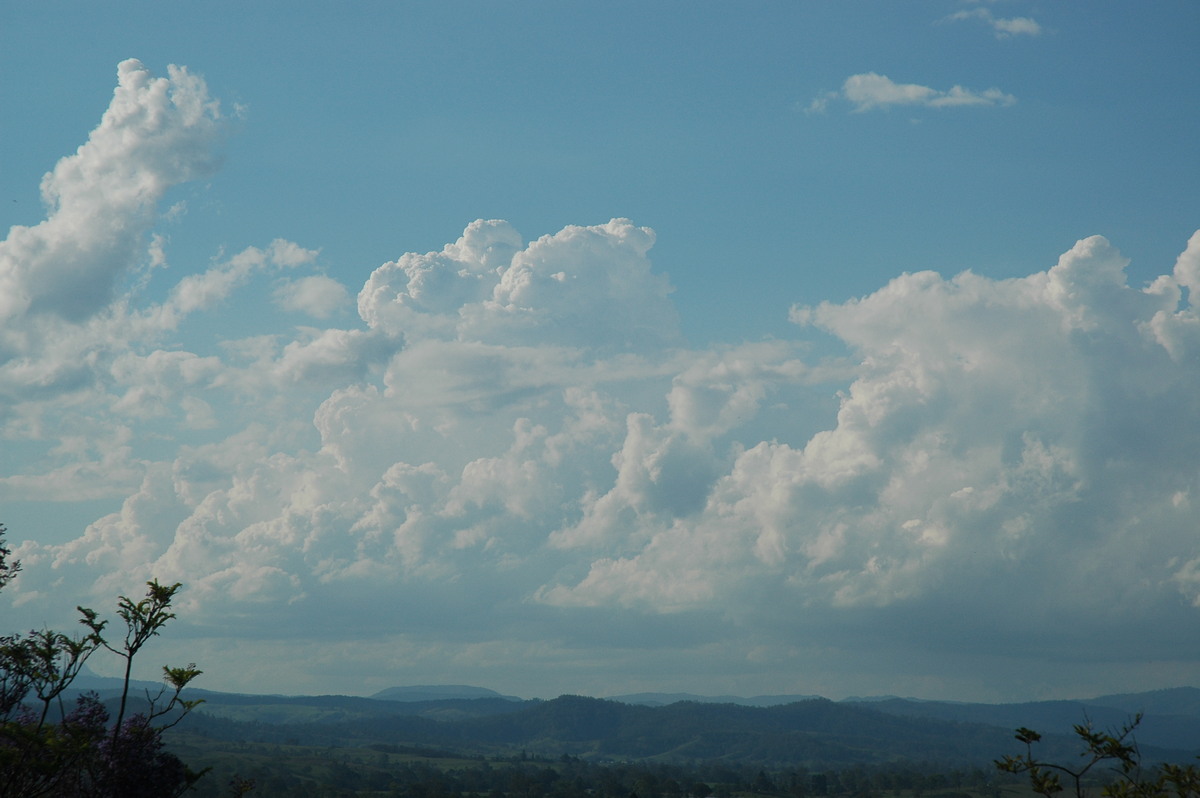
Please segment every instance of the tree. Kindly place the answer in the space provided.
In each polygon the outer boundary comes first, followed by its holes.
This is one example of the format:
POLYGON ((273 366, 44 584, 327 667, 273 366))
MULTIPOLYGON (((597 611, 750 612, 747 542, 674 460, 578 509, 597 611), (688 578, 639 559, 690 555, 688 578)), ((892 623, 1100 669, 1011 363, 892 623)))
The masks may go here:
POLYGON ((4 525, 0 522, 0 590, 22 569, 19 562, 11 558, 11 551, 5 543, 4 537, 7 530, 4 525))
POLYGON ((1134 733, 1142 718, 1140 712, 1119 728, 1105 731, 1097 731, 1089 720, 1074 726, 1074 732, 1083 745, 1080 763, 1073 767, 1044 761, 1033 755, 1034 744, 1042 740, 1039 733, 1024 727, 1016 729, 1015 739, 1025 745, 1025 752, 1017 755, 1007 755, 994 763, 1002 771, 1017 774, 1028 773, 1033 792, 1051 798, 1064 791, 1063 780, 1065 776, 1076 798, 1087 798, 1091 781, 1104 781, 1099 793, 1110 798, 1200 798, 1200 772, 1195 765, 1182 766, 1164 763, 1150 768, 1144 767, 1134 733), (1108 778, 1104 780, 1096 769, 1103 764, 1107 764, 1108 778))
MULTIPOLYGON (((132 659, 175 615, 169 609, 180 584, 164 585, 152 579, 144 598, 136 602, 123 595, 119 599, 117 613, 126 626, 123 643, 113 644, 103 635, 108 622, 91 609, 77 606, 85 632, 78 637, 47 629, 0 637, 0 798, 27 798, 35 796, 114 798, 159 798, 184 794, 200 777, 165 749, 162 734, 201 702, 182 699, 182 690, 201 673, 193 663, 183 668, 162 667, 165 685, 155 696, 146 691, 147 710, 127 716, 132 659), (122 657, 125 667, 117 717, 112 723, 108 712, 95 693, 81 694, 71 708, 63 698, 91 655, 102 648, 122 657)), ((20 572, 21 567, 4 541, 5 527, 0 524, 0 589, 20 572)))

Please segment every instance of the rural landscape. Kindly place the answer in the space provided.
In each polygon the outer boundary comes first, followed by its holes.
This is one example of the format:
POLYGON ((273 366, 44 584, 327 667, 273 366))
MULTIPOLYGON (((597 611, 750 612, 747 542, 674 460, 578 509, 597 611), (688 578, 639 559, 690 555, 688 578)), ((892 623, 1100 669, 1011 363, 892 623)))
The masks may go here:
MULTIPOLYGON (((1200 792, 1200 770, 1188 762, 1200 746, 1200 689, 1188 687, 1075 701, 990 705, 875 697, 833 701, 817 696, 720 696, 650 693, 600 698, 566 694, 549 700, 525 699, 467 685, 395 686, 368 697, 230 694, 190 687, 203 672, 194 665, 162 668, 164 684, 131 679, 134 658, 176 618, 172 605, 180 586, 153 581, 142 599, 120 596, 116 614, 125 625, 123 641, 107 629, 109 622, 90 608, 78 608, 86 634, 75 635, 46 629, 0 637, 0 797, 77 796, 263 795, 561 798, 707 798, 749 794, 767 796, 988 796, 1030 790, 1050 798, 1063 789, 1060 774, 1070 775, 1079 798, 1091 791, 1148 798, 1169 793, 1187 798, 1200 792), (124 678, 99 677, 86 666, 90 656, 104 649, 124 661, 124 678), (1020 719, 1036 723, 1048 732, 1044 737, 1024 726, 1008 731, 1020 719), (1013 748, 1013 738, 1027 747, 1013 755, 995 753, 1013 748)), ((22 571, 0 529, 0 589, 22 571)))
POLYGON ((0 1, 0 798, 1129 798, 1200 798, 1200 12, 1198 0, 698 0, 0 1))
MULTIPOLYGON (((817 698, 791 702, 785 697, 755 699, 760 705, 658 697, 600 699, 568 695, 545 701, 517 701, 500 697, 422 699, 420 688, 374 698, 230 696, 206 694, 206 705, 169 737, 171 748, 192 763, 214 767, 211 789, 237 775, 254 779, 260 795, 403 795, 436 798, 471 795, 523 798, 595 796, 654 798, 746 794, 773 796, 1012 796, 1028 794, 1029 778, 998 771, 993 761, 1020 751, 1012 730, 1026 724, 1045 731, 1041 755, 1074 766, 1080 761, 1081 746, 1071 728, 1089 717, 1098 730, 1121 728, 1143 706, 1156 706, 1162 714, 1146 713, 1136 735, 1144 762, 1188 765, 1200 750, 1200 690, 1189 688, 1156 693, 1018 705, 966 705, 893 699, 833 702, 817 698), (672 701, 651 707, 634 701, 672 701)), ((1114 776, 1105 768, 1088 784, 1095 791, 1114 776)))
MULTIPOLYGON (((247 695, 188 690, 201 704, 163 735, 167 750, 202 775, 188 794, 276 796, 374 796, 526 798, 699 798, 759 795, 798 798, 809 796, 990 798, 1033 795, 1028 775, 999 770, 997 760, 1022 752, 1013 730, 1029 724, 1043 731, 1038 753, 1043 759, 1078 768, 1087 749, 1073 728, 1086 723, 1102 734, 1118 732, 1140 714, 1134 742, 1148 780, 1158 762, 1189 767, 1200 750, 1200 688, 1182 688, 1079 700, 990 705, 880 697, 838 701, 803 696, 718 697, 654 694, 600 698, 567 695, 547 700, 524 700, 475 686, 401 686, 370 697, 247 695)), ((1119 780, 1119 763, 1114 756, 1083 781, 1089 795, 1119 780)), ((80 681, 113 703, 121 690, 115 680, 89 676, 80 681)), ((1195 796, 1195 773, 1188 789, 1172 791, 1161 785, 1143 795, 1195 796)), ((160 686, 138 683, 137 690, 157 692, 160 686)))

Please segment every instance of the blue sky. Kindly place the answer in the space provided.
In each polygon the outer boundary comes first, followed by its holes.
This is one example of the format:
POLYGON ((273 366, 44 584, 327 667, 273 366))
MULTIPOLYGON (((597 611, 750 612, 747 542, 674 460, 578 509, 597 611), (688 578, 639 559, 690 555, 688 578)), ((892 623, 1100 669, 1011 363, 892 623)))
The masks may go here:
POLYGON ((4 9, 0 25, 0 393, 0 512, 27 570, 0 598, 17 625, 65 624, 75 603, 104 604, 153 575, 186 582, 187 606, 162 650, 200 661, 212 689, 367 693, 396 683, 470 682, 524 695, 680 690, 713 693, 898 694, 995 701, 1194 683, 1200 588, 1197 323, 1189 292, 1200 278, 1199 56, 1200 10, 1192 3, 944 3, 485 3, 27 4, 4 9))

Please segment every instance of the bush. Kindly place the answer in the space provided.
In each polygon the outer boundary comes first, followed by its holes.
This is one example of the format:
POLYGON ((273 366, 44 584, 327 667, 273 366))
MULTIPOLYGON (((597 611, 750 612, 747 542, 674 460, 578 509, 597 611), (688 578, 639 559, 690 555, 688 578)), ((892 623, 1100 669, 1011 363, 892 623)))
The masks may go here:
MULTIPOLYGON (((133 658, 175 615, 169 609, 180 584, 164 585, 155 580, 148 582, 146 596, 138 602, 121 595, 116 612, 126 626, 123 642, 112 643, 103 635, 108 622, 91 609, 78 607, 86 634, 76 637, 50 630, 0 636, 0 798, 32 798, 36 796, 112 798, 160 798, 184 794, 200 777, 164 748, 162 734, 201 702, 184 700, 180 692, 201 673, 193 663, 184 668, 163 667, 164 687, 154 697, 147 692, 148 710, 125 718, 133 658), (81 694, 70 709, 63 697, 91 655, 102 648, 124 659, 124 681, 115 721, 94 693, 81 694)), ((4 540, 5 527, 0 524, 0 589, 21 571, 4 540)))

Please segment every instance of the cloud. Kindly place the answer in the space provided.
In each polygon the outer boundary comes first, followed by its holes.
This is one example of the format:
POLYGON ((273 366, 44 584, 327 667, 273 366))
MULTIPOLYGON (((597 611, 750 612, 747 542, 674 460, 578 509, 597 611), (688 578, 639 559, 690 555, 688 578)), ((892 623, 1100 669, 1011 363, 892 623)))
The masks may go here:
POLYGON ((275 301, 285 310, 303 312, 317 319, 327 319, 335 313, 348 305, 350 300, 347 290, 340 282, 323 275, 312 275, 281 284, 274 292, 275 301))
POLYGON ((1180 310, 1164 309, 1157 312, 1142 328, 1156 339, 1177 363, 1186 363, 1200 352, 1200 317, 1194 311, 1190 302, 1192 298, 1200 294, 1200 230, 1190 238, 1184 252, 1179 256, 1173 271, 1173 277, 1161 277, 1149 288, 1176 301, 1180 298, 1181 289, 1187 289, 1190 306, 1180 310))
MULTIPOLYGON (((662 443, 647 448, 648 421, 638 419, 621 454, 616 489, 626 510, 603 533, 561 538, 561 543, 597 553, 585 577, 542 589, 541 599, 564 605, 654 607, 742 606, 766 587, 796 606, 837 608, 926 607, 929 601, 953 601, 985 616, 988 603, 1002 601, 1019 615, 1046 603, 1085 617, 1089 601, 1130 608, 1194 597, 1190 498, 1200 486, 1200 473, 1187 460, 1197 436, 1178 438, 1176 425, 1148 420, 1191 417, 1198 376, 1183 368, 1144 325, 1170 311, 1190 322, 1196 313, 1162 284, 1140 291, 1125 284, 1125 260, 1101 237, 1083 240, 1047 271, 1018 280, 994 281, 967 272, 949 280, 931 272, 906 275, 859 301, 794 309, 796 321, 833 333, 854 350, 861 369, 843 396, 836 425, 796 446, 762 440, 736 455, 718 478, 705 485, 702 511, 674 512, 664 524, 647 498, 647 467, 624 489, 625 461, 658 464, 662 443)), ((1189 275, 1192 244, 1175 272, 1189 275)), ((994 633, 1019 635, 1018 625, 1000 624, 994 633)), ((1106 622, 1094 616, 1080 621, 1097 630, 1106 622)))
MULTIPOLYGON (((205 385, 203 401, 217 409, 244 390, 309 412, 272 426, 216 410, 197 429, 205 441, 150 459, 131 438, 111 450, 132 467, 106 495, 130 485, 122 507, 65 544, 21 543, 28 571, 11 591, 31 609, 50 583, 79 585, 81 601, 154 575, 188 582, 186 617, 210 635, 281 634, 303 614, 303 639, 373 633, 356 620, 363 605, 417 601, 420 617, 384 609, 387 627, 419 650, 455 624, 429 601, 472 615, 458 630, 473 645, 534 633, 555 660, 569 654, 552 644, 582 612, 624 612, 631 637, 663 615, 704 618, 712 630, 732 629, 769 661, 818 628, 836 646, 937 620, 923 639, 934 648, 982 623, 1017 652, 1030 641, 1104 655, 1091 641, 1118 616, 1149 630, 1155 612, 1200 601, 1193 536, 1200 476, 1194 465, 1197 374, 1178 364, 1200 341, 1184 290, 1196 284, 1196 236, 1171 272, 1142 290, 1127 286, 1124 258, 1102 237, 1082 240, 1049 269, 1018 279, 907 273, 860 300, 794 308, 794 321, 840 338, 856 363, 828 425, 808 433, 809 393, 825 376, 782 341, 697 351, 624 340, 601 323, 603 348, 565 344, 554 312, 535 317, 546 326, 467 323, 489 312, 505 275, 497 272, 490 289, 443 288, 455 302, 428 301, 414 314, 397 313, 418 270, 386 266, 366 279, 363 329, 312 329, 288 342, 251 343, 223 357, 164 350, 118 360, 112 406, 128 418, 170 413, 169 398, 205 385), (788 613, 809 618, 787 633, 788 613)), ((623 238, 640 230, 620 222, 546 236, 534 274, 554 274, 592 264, 598 247, 627 271, 646 255, 623 238)), ((635 301, 661 302, 661 284, 634 271, 635 301)), ((511 291, 506 296, 523 307, 555 309, 558 299, 511 291)), ((1167 653, 1174 635, 1144 632, 1147 647, 1167 653)), ((82 465, 70 475, 75 484, 107 484, 82 465)), ((474 280, 460 250, 453 249, 456 279, 474 280)), ((502 256, 501 268, 530 259, 530 247, 502 256)), ((436 257, 407 255, 392 264, 429 264, 436 257)), ((93 463, 86 446, 59 455, 93 463)), ((604 297, 575 311, 605 313, 604 297)), ((10 483, 29 490, 32 471, 10 483)))
POLYGON ((217 102, 209 98, 204 81, 181 67, 170 67, 166 78, 154 78, 137 60, 122 61, 112 101, 85 144, 57 164, 41 181, 48 214, 40 225, 14 226, 0 243, 0 300, 4 317, 0 331, 0 430, 10 442, 21 442, 41 466, 25 473, 5 474, 0 490, 5 499, 74 500, 124 496, 142 480, 148 462, 130 442, 144 437, 174 439, 182 432, 215 428, 218 409, 237 390, 240 400, 260 388, 265 375, 206 353, 202 355, 165 342, 198 316, 221 311, 232 295, 270 274, 308 268, 317 254, 279 238, 264 248, 251 247, 165 285, 165 237, 154 231, 159 200, 171 186, 212 173, 226 132, 217 102), (150 288, 165 298, 158 302, 145 301, 150 288))
POLYGON ((481 219, 469 225, 461 238, 438 253, 410 253, 375 270, 358 296, 360 315, 372 328, 483 342, 501 340, 511 344, 544 341, 548 336, 566 345, 613 351, 680 343, 677 314, 668 299, 671 289, 665 276, 653 273, 646 254, 655 241, 652 231, 615 218, 606 224, 586 227, 571 226, 522 247, 521 237, 505 221, 481 219))
POLYGON ((855 105, 854 112, 861 112, 894 106, 919 106, 937 108, 964 106, 983 106, 1010 105, 1016 102, 1016 98, 995 88, 977 92, 956 85, 946 91, 940 91, 917 84, 897 84, 887 77, 873 72, 851 75, 846 79, 840 92, 829 92, 815 98, 807 109, 811 113, 820 113, 826 110, 830 101, 840 98, 855 105))
MULTIPOLYGON (((681 338, 668 280, 651 261, 655 232, 626 219, 565 227, 527 242, 507 221, 478 219, 439 251, 403 254, 363 275, 355 320, 333 315, 344 292, 315 271, 316 252, 283 240, 241 250, 185 274, 156 268, 140 283, 152 226, 142 199, 104 209, 114 230, 138 230, 135 244, 87 249, 91 227, 53 224, 66 200, 39 227, 14 229, 3 243, 8 279, 27 299, 8 305, 0 373, 0 432, 12 465, 0 481, 0 502, 44 502, 48 535, 8 525, 26 571, 0 595, 18 625, 52 623, 76 603, 106 603, 152 576, 185 582, 180 642, 222 688, 256 689, 253 638, 270 637, 276 689, 363 690, 388 685, 396 661, 423 663, 424 677, 485 682, 503 669, 510 690, 586 689, 600 662, 647 680, 666 671, 786 678, 802 664, 841 674, 869 652, 923 652, 925 673, 967 656, 1008 656, 969 670, 967 689, 983 690, 1014 661, 1120 660, 1108 632, 1128 628, 1142 658, 1200 662, 1200 550, 1197 546, 1200 322, 1192 297, 1200 280, 1200 233, 1193 235, 1173 268, 1142 288, 1129 286, 1125 258, 1103 237, 1084 238, 1048 268, 1016 279, 905 273, 859 299, 792 308, 796 339, 689 348, 681 338), (75 252, 75 273, 102 275, 110 294, 84 303, 42 280, 32 229, 51 247, 75 252), (353 643, 376 656, 350 685, 313 670, 353 643), (57 520, 54 504, 84 497, 105 504, 82 531, 57 520), (845 355, 827 364, 806 345, 813 331, 838 339, 845 355), (311 315, 308 327, 269 311, 271 298, 311 315)), ((74 196, 91 196, 119 175, 189 176, 211 157, 217 120, 199 82, 156 82, 126 62, 120 86, 147 86, 133 106, 189 88, 195 114, 162 100, 157 149, 113 148, 102 170, 62 168, 74 196)), ((846 93, 851 102, 931 104, 944 95, 875 78, 846 93)))
POLYGON ((100 124, 75 154, 62 159, 42 180, 41 195, 50 215, 35 227, 14 226, 0 246, 0 321, 7 325, 23 314, 50 314, 78 322, 90 317, 110 301, 118 278, 147 255, 146 235, 154 221, 157 204, 169 187, 210 173, 218 163, 213 150, 224 133, 218 104, 209 98, 203 80, 180 67, 170 67, 168 78, 153 78, 141 63, 131 58, 118 65, 118 86, 100 124))
POLYGON ((1026 17, 998 18, 994 16, 988 8, 976 8, 968 10, 961 10, 944 18, 944 21, 957 21, 975 19, 981 20, 991 27, 997 39, 1003 39, 1021 35, 1030 36, 1040 36, 1044 31, 1041 25, 1032 18, 1026 17))

